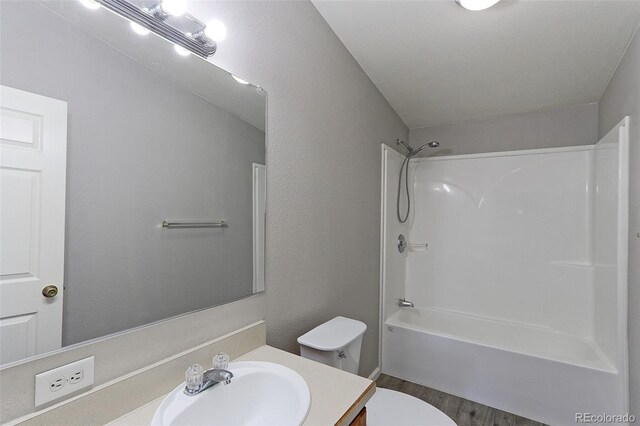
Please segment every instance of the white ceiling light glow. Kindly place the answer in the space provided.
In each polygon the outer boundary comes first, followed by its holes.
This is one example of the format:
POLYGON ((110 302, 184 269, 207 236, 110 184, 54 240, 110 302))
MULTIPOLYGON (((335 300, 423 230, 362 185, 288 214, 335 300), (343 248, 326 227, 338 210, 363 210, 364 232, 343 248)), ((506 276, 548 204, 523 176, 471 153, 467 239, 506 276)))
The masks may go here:
POLYGON ((221 21, 216 19, 212 19, 214 20, 209 21, 206 26, 204 30, 204 34, 209 38, 216 42, 222 41, 226 38, 227 32, 226 25, 221 21))
POLYGON ((457 4, 466 9, 472 11, 480 11, 489 8, 499 2, 501 0, 454 0, 457 4))

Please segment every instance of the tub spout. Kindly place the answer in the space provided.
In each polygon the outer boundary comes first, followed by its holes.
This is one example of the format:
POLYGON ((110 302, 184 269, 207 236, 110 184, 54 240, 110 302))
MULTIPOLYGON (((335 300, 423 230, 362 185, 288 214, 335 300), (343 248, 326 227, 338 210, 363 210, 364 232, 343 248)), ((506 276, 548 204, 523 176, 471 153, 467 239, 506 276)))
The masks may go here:
POLYGON ((402 299, 398 299, 398 306, 403 307, 409 307, 413 308, 414 307, 414 303, 406 300, 405 298, 400 298, 402 299))

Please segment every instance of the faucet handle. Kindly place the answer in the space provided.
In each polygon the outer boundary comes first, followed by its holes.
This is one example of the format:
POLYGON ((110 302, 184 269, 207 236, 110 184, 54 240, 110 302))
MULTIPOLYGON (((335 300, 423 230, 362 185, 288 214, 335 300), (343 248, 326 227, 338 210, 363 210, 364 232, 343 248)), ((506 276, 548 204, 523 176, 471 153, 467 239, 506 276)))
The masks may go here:
POLYGON ((198 364, 194 364, 186 370, 185 377, 186 386, 185 390, 189 393, 193 393, 198 392, 201 388, 203 384, 204 380, 204 370, 202 366, 198 364))
POLYGON ((216 369, 226 370, 228 367, 229 359, 229 355, 225 353, 221 352, 220 352, 213 357, 213 368, 216 369))

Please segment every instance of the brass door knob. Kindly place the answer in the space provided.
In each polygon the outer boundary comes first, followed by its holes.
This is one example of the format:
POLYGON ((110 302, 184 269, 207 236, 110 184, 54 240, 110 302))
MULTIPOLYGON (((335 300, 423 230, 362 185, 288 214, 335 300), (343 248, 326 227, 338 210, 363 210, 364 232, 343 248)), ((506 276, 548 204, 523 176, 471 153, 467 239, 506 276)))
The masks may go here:
POLYGON ((57 286, 53 285, 48 285, 43 288, 42 291, 43 296, 50 298, 54 297, 58 294, 58 290, 57 286))

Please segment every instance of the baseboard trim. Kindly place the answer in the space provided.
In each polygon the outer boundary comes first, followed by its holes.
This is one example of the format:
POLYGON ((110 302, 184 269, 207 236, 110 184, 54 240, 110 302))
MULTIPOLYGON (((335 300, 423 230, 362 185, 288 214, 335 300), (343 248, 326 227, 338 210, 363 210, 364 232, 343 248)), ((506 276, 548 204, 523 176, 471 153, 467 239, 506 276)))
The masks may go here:
POLYGON ((381 373, 381 369, 380 367, 376 367, 372 373, 370 374, 368 378, 371 380, 375 381, 379 377, 381 373))

